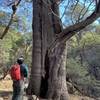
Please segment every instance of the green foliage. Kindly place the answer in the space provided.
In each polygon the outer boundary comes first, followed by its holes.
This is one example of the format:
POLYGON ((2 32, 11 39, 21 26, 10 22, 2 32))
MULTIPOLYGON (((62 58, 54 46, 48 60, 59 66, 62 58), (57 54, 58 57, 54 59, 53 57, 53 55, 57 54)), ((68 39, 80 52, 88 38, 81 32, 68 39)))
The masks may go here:
MULTIPOLYGON (((29 65, 27 66, 31 66, 31 59, 32 51, 31 53, 32 47, 32 37, 31 33, 23 34, 17 32, 17 31, 10 29, 9 30, 9 31, 6 36, 5 36, 3 40, 0 40, 0 70, 3 70, 4 67, 9 67, 14 63, 15 63, 17 58, 22 55, 23 55, 25 59, 25 63, 29 65)), ((3 31, 5 27, 2 27, 1 25, 0 30, 3 31)), ((2 35, 2 32, 1 33, 2 35)))
POLYGON ((100 44, 100 35, 99 35, 95 33, 87 32, 89 33, 86 33, 82 38, 80 43, 82 48, 85 44, 86 47, 86 45, 90 46, 88 45, 93 45, 100 44))
POLYGON ((75 78, 75 80, 81 78, 86 77, 84 76, 88 73, 86 69, 86 68, 81 65, 80 62, 72 58, 68 59, 67 60, 67 73, 73 81, 75 78))
POLYGON ((13 58, 15 62, 16 61, 16 57, 17 58, 22 55, 23 55, 25 59, 25 63, 30 64, 31 64, 31 49, 32 47, 31 40, 32 42, 31 38, 33 37, 29 36, 32 34, 29 33, 28 35, 24 34, 26 35, 21 35, 19 39, 14 42, 13 41, 12 48, 12 52, 9 53, 13 56, 13 55, 16 56, 11 58, 13 61, 13 58), (15 54, 15 52, 16 52, 16 53, 15 54))
POLYGON ((86 34, 85 32, 83 36, 82 34, 82 38, 80 40, 80 44, 79 46, 77 40, 76 36, 73 36, 70 41, 72 47, 76 48, 79 47, 77 48, 82 48, 87 45, 90 46, 88 45, 93 45, 100 44, 100 35, 95 33, 96 32, 86 32, 86 34))
MULTIPOLYGON (((9 52, 10 52, 10 50, 12 49, 12 46, 14 42, 18 39, 18 36, 17 33, 14 31, 13 30, 9 30, 8 34, 5 37, 3 40, 0 40, 0 50, 2 51, 0 52, 1 53, 1 56, 0 56, 1 58, 0 59, 3 60, 4 63, 6 64, 7 62, 9 62, 10 53, 9 52), (4 60, 3 59, 4 59, 4 60)), ((4 27, 0 27, 0 30, 4 30, 4 27)))
POLYGON ((81 38, 77 38, 77 36, 72 37, 70 41, 69 42, 69 47, 71 48, 68 48, 68 52, 67 69, 67 73, 72 80, 73 82, 77 83, 78 87, 84 91, 87 95, 91 96, 95 96, 95 97, 100 95, 100 77, 99 79, 100 73, 99 75, 100 71, 100 34, 96 33, 98 31, 92 30, 92 33, 90 30, 90 32, 88 31, 81 33, 81 38))
POLYGON ((0 18, 5 17, 6 14, 4 12, 0 12, 0 18))

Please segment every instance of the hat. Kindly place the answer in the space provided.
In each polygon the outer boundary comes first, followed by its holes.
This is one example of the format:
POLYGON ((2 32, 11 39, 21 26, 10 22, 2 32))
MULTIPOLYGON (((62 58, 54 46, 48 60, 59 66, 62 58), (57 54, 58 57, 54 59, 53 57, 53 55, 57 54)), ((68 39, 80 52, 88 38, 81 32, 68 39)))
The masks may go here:
POLYGON ((22 56, 17 59, 17 63, 22 64, 24 62, 24 58, 22 56))

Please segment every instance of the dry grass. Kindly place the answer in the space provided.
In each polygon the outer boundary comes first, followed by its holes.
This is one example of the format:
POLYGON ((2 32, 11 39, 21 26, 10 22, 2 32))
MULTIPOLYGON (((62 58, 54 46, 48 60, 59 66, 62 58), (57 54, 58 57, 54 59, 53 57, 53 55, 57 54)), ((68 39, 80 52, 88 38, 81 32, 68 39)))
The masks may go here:
POLYGON ((0 81, 0 91, 12 91, 12 81, 10 77, 11 76, 7 76, 4 80, 0 81))
MULTIPOLYGON (((0 81, 0 91, 3 92, 1 91, 5 92, 5 93, 10 91, 11 93, 12 89, 12 81, 9 75, 4 79, 5 80, 0 81)), ((70 95, 70 100, 94 100, 94 99, 87 97, 83 97, 75 95, 70 95)), ((8 100, 10 99, 6 99, 4 100, 8 100)))
POLYGON ((83 96, 85 97, 76 95, 71 95, 70 98, 70 100, 95 100, 92 98, 87 97, 83 96))

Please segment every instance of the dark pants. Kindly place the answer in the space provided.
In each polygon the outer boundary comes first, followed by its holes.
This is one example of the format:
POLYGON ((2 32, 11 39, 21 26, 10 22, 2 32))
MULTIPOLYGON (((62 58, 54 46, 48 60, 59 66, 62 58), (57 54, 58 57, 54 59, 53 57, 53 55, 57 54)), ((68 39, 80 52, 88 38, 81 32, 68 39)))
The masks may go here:
POLYGON ((24 81, 22 80, 18 80, 20 81, 13 81, 13 95, 12 100, 23 100, 24 88, 24 81))

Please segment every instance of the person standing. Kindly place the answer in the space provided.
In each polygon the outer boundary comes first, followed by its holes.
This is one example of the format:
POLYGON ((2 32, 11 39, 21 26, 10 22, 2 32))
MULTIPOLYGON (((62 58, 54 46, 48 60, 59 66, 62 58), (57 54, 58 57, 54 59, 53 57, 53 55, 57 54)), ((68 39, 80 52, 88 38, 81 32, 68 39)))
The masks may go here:
POLYGON ((17 59, 17 63, 12 66, 11 69, 11 77, 13 81, 13 93, 12 100, 23 100, 24 88, 24 82, 26 77, 27 79, 28 75, 28 68, 24 63, 24 59, 25 58, 21 57, 17 59))

